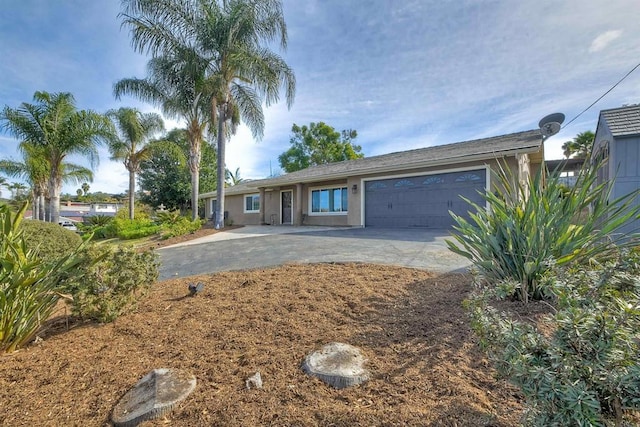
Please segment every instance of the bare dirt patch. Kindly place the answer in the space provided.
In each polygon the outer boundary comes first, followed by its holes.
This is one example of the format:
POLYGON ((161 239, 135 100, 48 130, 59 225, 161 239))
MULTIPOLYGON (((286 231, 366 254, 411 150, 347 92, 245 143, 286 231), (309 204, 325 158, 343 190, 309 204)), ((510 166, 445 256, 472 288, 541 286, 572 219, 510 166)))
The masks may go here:
POLYGON ((71 323, 69 331, 61 318, 55 320, 42 342, 0 359, 0 426, 94 426, 109 425, 110 411, 129 388, 153 368, 179 368, 196 375, 198 382, 196 390, 165 419, 145 422, 145 426, 517 426, 523 407, 516 390, 498 379, 474 341, 461 303, 470 290, 470 276, 458 274, 436 276, 421 270, 362 264, 314 264, 222 273, 157 283, 135 312, 109 324, 71 323), (359 347, 367 359, 372 378, 362 385, 337 391, 299 369, 305 355, 334 340, 359 347), (259 370, 264 388, 246 390, 245 380, 259 370), (188 297, 188 282, 204 282, 204 291, 195 297, 188 297))

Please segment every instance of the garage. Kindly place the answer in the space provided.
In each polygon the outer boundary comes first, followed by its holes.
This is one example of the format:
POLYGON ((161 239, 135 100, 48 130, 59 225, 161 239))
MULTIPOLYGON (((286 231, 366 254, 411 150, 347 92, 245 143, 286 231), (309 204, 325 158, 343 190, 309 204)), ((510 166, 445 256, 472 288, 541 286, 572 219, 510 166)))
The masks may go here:
POLYGON ((440 229, 451 228, 454 222, 449 213, 450 210, 461 216, 468 218, 469 204, 460 198, 462 196, 481 205, 485 204, 484 199, 478 192, 483 192, 486 188, 486 169, 482 169, 426 175, 373 180, 365 182, 365 227, 386 227, 390 228, 411 227, 418 227, 440 229))

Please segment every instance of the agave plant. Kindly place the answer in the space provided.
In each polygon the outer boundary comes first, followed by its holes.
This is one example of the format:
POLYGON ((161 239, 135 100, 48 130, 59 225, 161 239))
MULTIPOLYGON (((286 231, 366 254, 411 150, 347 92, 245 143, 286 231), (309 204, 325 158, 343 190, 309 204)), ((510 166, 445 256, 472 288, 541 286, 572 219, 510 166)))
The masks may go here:
POLYGON ((451 213, 456 223, 454 239, 446 241, 450 250, 471 260, 483 278, 492 283, 511 281, 515 284, 515 297, 525 302, 530 298, 539 299, 545 297, 545 289, 540 280, 552 265, 565 265, 571 263, 584 263, 595 258, 606 258, 612 256, 620 246, 630 245, 634 242, 628 237, 616 232, 631 219, 639 217, 640 207, 633 203, 639 191, 611 200, 612 182, 597 184, 597 173, 602 164, 591 164, 587 161, 578 175, 576 185, 569 190, 561 183, 558 172, 546 177, 544 167, 525 183, 519 181, 507 165, 502 165, 496 172, 497 184, 494 191, 483 194, 489 209, 467 200, 475 210, 469 220, 451 213), (589 212, 577 221, 577 213, 589 212))
POLYGON ((7 205, 0 208, 0 351, 12 352, 30 341, 50 315, 62 294, 59 286, 62 275, 67 274, 81 261, 76 252, 52 262, 46 262, 38 258, 35 253, 27 248, 22 233, 18 228, 28 205, 25 203, 16 215, 12 215, 7 205))

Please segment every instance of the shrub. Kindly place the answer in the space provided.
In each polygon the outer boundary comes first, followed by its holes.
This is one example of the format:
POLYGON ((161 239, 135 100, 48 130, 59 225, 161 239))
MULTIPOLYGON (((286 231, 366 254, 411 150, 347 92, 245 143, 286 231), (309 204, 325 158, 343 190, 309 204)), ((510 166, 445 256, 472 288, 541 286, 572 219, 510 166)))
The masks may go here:
POLYGON ((112 222, 114 218, 110 216, 99 214, 95 215, 94 215, 86 217, 85 220, 86 225, 93 226, 104 226, 112 222))
POLYGON ((192 233, 200 229, 205 221, 198 219, 192 221, 185 217, 180 217, 180 219, 172 223, 168 224, 163 224, 162 229, 162 238, 165 239, 172 237, 179 236, 187 234, 192 233))
POLYGON ((117 237, 127 240, 145 237, 158 233, 160 229, 160 226, 152 222, 150 218, 146 217, 141 217, 133 220, 117 218, 114 221, 117 237))
POLYGON ((82 238, 76 233, 65 229, 57 224, 34 220, 23 220, 20 225, 20 229, 23 233, 24 239, 28 248, 34 251, 37 256, 42 260, 48 262, 54 262, 63 257, 72 253, 82 242, 82 238))
MULTIPOLYGON (((27 249, 27 244, 23 229, 19 227, 27 205, 26 203, 13 218, 7 205, 0 207, 0 345, 0 351, 10 352, 15 350, 31 340, 45 320, 49 317, 61 295, 59 283, 62 276, 72 271, 81 261, 74 250, 65 255, 59 255, 54 259, 47 262, 33 251, 27 249)), ((56 224, 52 224, 56 227, 61 228, 56 224)))
POLYGON ((156 217, 157 221, 161 224, 175 224, 179 222, 183 218, 179 210, 175 210, 173 211, 156 211, 156 217))
POLYGON ((555 314, 547 316, 545 324, 552 332, 544 333, 535 326, 497 311, 487 302, 496 296, 496 289, 486 290, 475 295, 465 303, 472 313, 472 325, 500 374, 520 388, 525 397, 527 406, 527 421, 533 426, 584 426, 625 425, 624 417, 632 410, 640 410, 640 281, 637 256, 630 261, 616 261, 596 270, 577 269, 554 272, 554 278, 549 280, 549 289, 556 301, 555 314))
POLYGON ((101 245, 88 248, 84 253, 85 259, 97 261, 93 264, 87 263, 81 273, 69 279, 65 285, 66 290, 73 296, 72 307, 73 313, 83 318, 96 320, 103 323, 113 321, 119 316, 135 308, 137 301, 150 287, 158 277, 157 255, 150 251, 139 253, 130 248, 101 245))
POLYGON ((489 209, 468 201, 475 210, 469 221, 452 213, 456 223, 454 241, 446 241, 451 250, 470 259, 479 272, 486 280, 494 283, 509 280, 516 281, 515 297, 525 302, 530 298, 539 299, 545 296, 545 290, 539 281, 544 273, 554 264, 584 263, 595 257, 609 257, 617 250, 614 243, 623 244, 621 237, 614 233, 631 218, 637 216, 640 211, 640 206, 631 206, 638 191, 608 202, 613 183, 596 184, 597 172, 601 164, 591 165, 587 161, 577 178, 577 184, 567 192, 567 188, 560 182, 558 174, 551 174, 544 183, 544 166, 525 186, 515 178, 507 165, 502 166, 496 175, 498 183, 496 191, 483 194, 489 209), (574 223, 575 214, 590 209, 591 213, 578 224, 574 223))

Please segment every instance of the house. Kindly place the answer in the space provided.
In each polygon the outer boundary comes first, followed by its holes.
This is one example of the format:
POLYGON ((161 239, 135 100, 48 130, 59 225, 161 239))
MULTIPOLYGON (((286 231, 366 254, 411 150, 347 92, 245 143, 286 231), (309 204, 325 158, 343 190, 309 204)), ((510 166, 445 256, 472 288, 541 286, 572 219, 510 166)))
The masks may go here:
MULTIPOLYGON (((498 161, 506 161, 523 183, 529 174, 538 170, 544 158, 542 139, 539 129, 500 136, 381 155, 316 166, 272 178, 248 181, 226 189, 225 204, 225 217, 228 223, 243 225, 260 224, 283 225, 312 225, 366 227, 407 227, 450 228, 453 223, 449 210, 468 218, 469 205, 460 196, 484 205, 484 198, 477 192, 492 188, 490 171, 498 166, 498 161)), ((207 218, 212 217, 217 205, 215 192, 202 194, 207 218)))
MULTIPOLYGON (((640 105, 631 105, 612 109, 602 110, 600 113, 592 151, 592 159, 598 161, 607 159, 607 163, 600 171, 598 177, 599 184, 616 178, 611 195, 612 200, 636 191, 640 188, 640 105)), ((637 231, 640 226, 640 219, 628 223, 621 231, 625 233, 637 231)), ((640 201, 636 198, 634 202, 637 206, 640 201)))
POLYGON ((568 187, 572 187, 576 184, 578 176, 585 162, 585 158, 572 158, 568 159, 546 160, 545 163, 546 169, 548 174, 556 173, 559 177, 560 182, 568 187))

